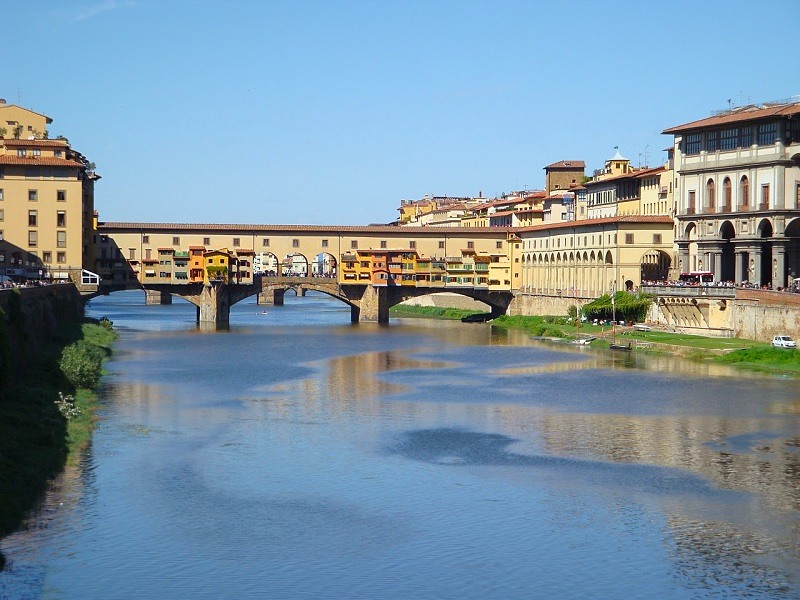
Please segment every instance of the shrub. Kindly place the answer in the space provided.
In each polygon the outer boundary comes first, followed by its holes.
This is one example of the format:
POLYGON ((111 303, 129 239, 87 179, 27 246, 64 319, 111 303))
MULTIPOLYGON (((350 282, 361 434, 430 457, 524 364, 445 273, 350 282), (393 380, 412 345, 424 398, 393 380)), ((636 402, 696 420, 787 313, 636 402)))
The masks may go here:
POLYGON ((97 384, 101 375, 101 366, 103 358, 103 351, 99 348, 82 341, 78 341, 64 348, 59 361, 59 366, 65 378, 76 388, 93 389, 97 384))
POLYGON ((113 329, 113 323, 108 317, 104 316, 105 317, 101 317, 99 321, 99 325, 103 327, 104 329, 111 330, 113 329))

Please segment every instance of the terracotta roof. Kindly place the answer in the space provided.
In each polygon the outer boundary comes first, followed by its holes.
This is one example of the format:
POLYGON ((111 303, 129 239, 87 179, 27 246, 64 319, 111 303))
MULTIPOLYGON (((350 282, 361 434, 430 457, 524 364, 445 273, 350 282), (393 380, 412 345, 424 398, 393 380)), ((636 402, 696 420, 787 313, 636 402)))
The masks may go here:
POLYGON ((172 251, 173 252, 175 251, 174 248, 170 247, 160 247, 156 249, 160 252, 168 252, 172 251))
POLYGON ((747 106, 695 121, 665 129, 662 133, 667 134, 679 133, 696 129, 763 119, 772 117, 789 116, 800 114, 800 103, 785 103, 776 105, 754 106, 747 106))
POLYGON ((75 167, 82 168, 84 165, 78 162, 62 158, 37 156, 39 157, 21 157, 14 155, 0 155, 0 164, 9 165, 40 166, 56 166, 75 167))
POLYGON ((205 246, 191 246, 190 244, 189 249, 190 250, 201 250, 205 251, 205 246))
POLYGON ((576 161, 568 160, 563 160, 550 164, 543 168, 546 169, 555 169, 566 168, 575 169, 579 168, 581 169, 585 169, 585 162, 581 160, 576 161))
MULTIPOLYGON (((99 230, 107 230, 120 229, 147 232, 165 231, 170 232, 196 232, 215 231, 257 235, 262 234, 289 232, 331 234, 376 234, 389 233, 406 236, 413 234, 432 237, 454 236, 460 234, 466 235, 476 233, 497 233, 503 231, 512 231, 512 228, 483 227, 460 228, 411 226, 407 227, 387 226, 313 225, 280 225, 246 224, 158 223, 134 222, 101 222, 98 225, 99 230)), ((193 249, 205 249, 201 246, 193 249)))
POLYGON ((26 139, 3 139, 1 143, 8 147, 27 147, 31 146, 48 147, 67 147, 69 143, 65 140, 53 139, 36 139, 32 140, 26 139))
POLYGON ((648 223, 673 224, 673 219, 667 216, 651 215, 629 215, 631 216, 611 217, 596 219, 585 219, 574 221, 570 221, 516 228, 515 231, 520 232, 542 231, 550 229, 579 228, 578 227, 612 224, 629 223, 633 224, 638 223, 648 223))
POLYGON ((665 171, 666 170, 664 166, 653 168, 643 170, 636 173, 636 177, 645 177, 657 174, 665 171))
POLYGON ((236 249, 235 250, 236 254, 245 255, 253 255, 255 254, 254 250, 250 249, 246 249, 238 248, 236 249))

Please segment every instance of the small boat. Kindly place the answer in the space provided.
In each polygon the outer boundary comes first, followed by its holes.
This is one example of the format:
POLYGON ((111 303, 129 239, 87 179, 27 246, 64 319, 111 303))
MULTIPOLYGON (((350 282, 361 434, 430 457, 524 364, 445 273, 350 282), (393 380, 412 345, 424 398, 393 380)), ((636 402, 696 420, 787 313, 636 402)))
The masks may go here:
POLYGON ((592 341, 596 339, 596 337, 595 336, 587 335, 588 336, 578 338, 573 341, 574 344, 581 345, 587 345, 591 343, 592 341))

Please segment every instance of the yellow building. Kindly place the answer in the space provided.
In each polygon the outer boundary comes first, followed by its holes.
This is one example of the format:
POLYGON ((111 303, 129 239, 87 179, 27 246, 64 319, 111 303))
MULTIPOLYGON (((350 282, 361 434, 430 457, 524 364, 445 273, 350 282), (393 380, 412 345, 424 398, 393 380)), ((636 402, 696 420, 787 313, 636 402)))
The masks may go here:
POLYGON ((203 253, 204 278, 205 285, 213 281, 218 281, 226 283, 230 283, 234 280, 233 276, 234 268, 234 259, 230 252, 226 248, 207 251, 203 253))
POLYGON ((46 126, 53 121, 45 116, 0 100, 0 227, 0 272, 22 279, 78 277, 82 269, 94 269, 94 182, 99 179, 86 159, 71 147, 66 139, 45 140, 46 126))

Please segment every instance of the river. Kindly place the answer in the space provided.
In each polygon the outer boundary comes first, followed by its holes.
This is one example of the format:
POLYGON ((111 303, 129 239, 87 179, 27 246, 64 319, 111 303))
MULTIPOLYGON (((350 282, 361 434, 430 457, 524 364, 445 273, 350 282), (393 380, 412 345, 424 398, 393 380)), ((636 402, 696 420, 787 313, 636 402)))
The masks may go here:
POLYGON ((519 332, 498 332, 485 324, 393 319, 389 326, 349 324, 350 309, 321 295, 287 296, 285 306, 261 308, 250 301, 233 306, 229 332, 198 332, 192 305, 146 306, 139 291, 92 300, 89 316, 108 316, 121 334, 102 387, 98 427, 81 465, 60 478, 27 529, 0 541, 9 563, 0 577, 0 598, 528 598, 796 598, 800 596, 800 398, 797 381, 748 375, 672 357, 619 354, 531 340, 519 332))

